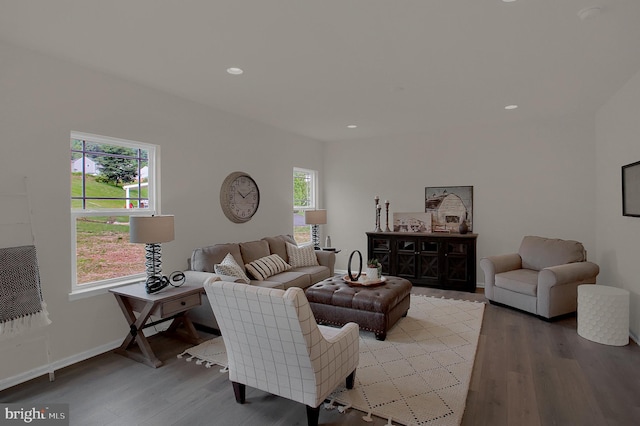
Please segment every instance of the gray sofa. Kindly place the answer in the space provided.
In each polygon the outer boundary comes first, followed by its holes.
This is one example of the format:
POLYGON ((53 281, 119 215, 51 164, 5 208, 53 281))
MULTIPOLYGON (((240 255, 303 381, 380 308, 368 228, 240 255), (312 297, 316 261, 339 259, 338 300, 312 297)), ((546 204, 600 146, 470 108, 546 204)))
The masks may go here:
MULTIPOLYGON (((222 281, 243 282, 236 277, 215 274, 215 265, 221 263, 225 256, 230 253, 238 265, 244 267, 244 265, 272 254, 278 254, 285 262, 289 262, 286 245, 287 242, 296 245, 295 241, 291 235, 280 235, 272 237, 266 237, 259 240, 246 242, 218 244, 195 249, 189 260, 189 270, 185 271, 186 282, 195 285, 202 285, 209 277, 218 276, 222 281)), ((319 265, 295 267, 287 271, 278 273, 263 280, 254 279, 251 275, 247 274, 251 278, 250 285, 272 288, 286 289, 290 287, 299 287, 304 289, 334 275, 335 253, 328 251, 314 251, 319 265)), ((202 305, 189 311, 190 318, 195 323, 209 328, 218 329, 217 323, 207 299, 202 297, 202 305)))
POLYGON ((486 257, 480 260, 480 265, 485 275, 485 296, 492 302, 513 307, 548 319, 562 315, 575 312, 577 308, 577 286, 583 284, 595 284, 599 269, 598 265, 587 261, 586 252, 582 244, 576 241, 544 238, 535 236, 525 236, 517 253, 486 257))

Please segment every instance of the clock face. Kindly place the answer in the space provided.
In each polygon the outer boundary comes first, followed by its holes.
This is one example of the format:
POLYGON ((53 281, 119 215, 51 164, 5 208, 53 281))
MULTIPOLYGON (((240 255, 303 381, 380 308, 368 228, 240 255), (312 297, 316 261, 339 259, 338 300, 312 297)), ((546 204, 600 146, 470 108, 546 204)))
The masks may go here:
POLYGON ((258 187, 254 180, 247 174, 242 172, 234 172, 229 175, 223 183, 221 190, 221 204, 223 211, 228 218, 234 222, 239 223, 248 221, 256 212, 259 206, 260 196, 258 187))

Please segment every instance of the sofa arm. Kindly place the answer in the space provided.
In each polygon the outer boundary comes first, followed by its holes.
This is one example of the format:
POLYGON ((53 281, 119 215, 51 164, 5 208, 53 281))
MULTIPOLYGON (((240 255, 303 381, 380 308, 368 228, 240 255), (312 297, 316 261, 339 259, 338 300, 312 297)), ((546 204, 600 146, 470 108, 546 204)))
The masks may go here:
POLYGON ((587 262, 577 262, 549 267, 541 270, 538 276, 538 292, 547 290, 554 286, 572 283, 576 283, 580 284, 589 283, 595 284, 597 276, 599 272, 599 266, 594 263, 586 261, 587 262))
POLYGON ((518 253, 512 253, 508 254, 485 257, 480 260, 480 268, 484 271, 485 279, 485 295, 489 300, 493 300, 493 287, 495 284, 495 275, 504 272, 512 270, 521 269, 522 261, 518 253))
POLYGON ((582 284, 595 284, 599 269, 598 265, 585 261, 554 266, 546 268, 540 271, 538 276, 537 297, 537 314, 546 318, 550 318, 567 313, 574 312, 577 308, 577 287, 582 284))
POLYGON ((335 252, 332 251, 316 250, 315 251, 316 256, 320 265, 328 267, 330 271, 330 275, 332 276, 334 275, 335 257, 335 252))

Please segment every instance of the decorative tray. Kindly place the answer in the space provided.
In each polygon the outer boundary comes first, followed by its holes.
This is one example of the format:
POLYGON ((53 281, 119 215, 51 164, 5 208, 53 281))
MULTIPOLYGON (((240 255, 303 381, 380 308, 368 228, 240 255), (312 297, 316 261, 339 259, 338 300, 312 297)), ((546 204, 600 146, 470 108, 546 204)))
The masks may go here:
POLYGON ((377 279, 367 279, 366 273, 362 273, 358 280, 355 281, 350 279, 349 275, 345 275, 343 278, 344 281, 352 285, 365 286, 373 286, 382 284, 386 281, 386 277, 383 276, 377 279))

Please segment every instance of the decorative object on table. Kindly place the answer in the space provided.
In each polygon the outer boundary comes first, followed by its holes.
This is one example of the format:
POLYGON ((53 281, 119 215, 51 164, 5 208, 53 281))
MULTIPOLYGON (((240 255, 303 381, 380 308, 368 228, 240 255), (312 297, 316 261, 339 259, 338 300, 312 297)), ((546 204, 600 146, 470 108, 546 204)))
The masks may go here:
POLYGON ((431 213, 417 212, 393 212, 393 227, 394 232, 415 232, 428 233, 432 232, 431 220, 432 221, 431 213))
POLYGON ((378 259, 374 258, 367 260, 367 269, 366 271, 367 279, 377 279, 382 276, 382 266, 378 260, 378 259))
POLYGON ((622 166, 622 208, 624 216, 640 217, 640 162, 637 162, 622 166))
POLYGON ((174 215, 153 215, 151 216, 130 216, 130 243, 145 243, 146 289, 149 294, 157 292, 170 285, 177 287, 183 284, 185 280, 184 272, 176 271, 170 274, 169 277, 162 275, 161 243, 173 241, 174 237, 174 215))
POLYGON ((379 232, 378 229, 380 228, 379 221, 378 209, 380 197, 377 194, 374 198, 375 218, 375 229, 374 227, 375 232, 379 232))
POLYGON ((389 204, 390 204, 388 200, 385 200, 386 218, 386 225, 385 232, 391 232, 391 230, 389 227, 389 204))
POLYGON ((460 224, 458 228, 460 234, 467 234, 469 231, 468 220, 465 218, 460 224))
POLYGON ((259 189, 255 181, 248 173, 237 171, 228 175, 222 183, 220 191, 220 203, 223 211, 226 217, 233 222, 238 223, 243 223, 249 221, 257 211, 260 203, 260 196, 259 189))
POLYGON ((356 280, 351 280, 348 275, 341 277, 343 281, 347 283, 352 286, 361 287, 372 287, 379 286, 387 282, 387 278, 383 276, 378 278, 369 278, 366 273, 362 273, 360 277, 356 280))
POLYGON ((466 220, 467 232, 472 232, 473 226, 473 186, 449 186, 445 187, 425 187, 425 212, 432 213, 432 224, 434 228, 448 230, 449 232, 458 233, 460 224, 466 220))
POLYGON ((305 224, 312 225, 312 240, 314 248, 320 250, 319 229, 319 225, 327 223, 327 210, 305 210, 305 224))
POLYGON ((331 248, 332 247, 331 238, 328 234, 326 237, 325 243, 325 247, 327 248, 331 248))
POLYGON ((351 281, 358 281, 358 280, 362 274, 362 268, 363 260, 361 252, 357 250, 355 250, 350 254, 348 262, 348 276, 351 281), (359 267, 357 275, 355 277, 352 273, 351 264, 352 266, 352 259, 355 253, 357 253, 359 257, 359 267))

